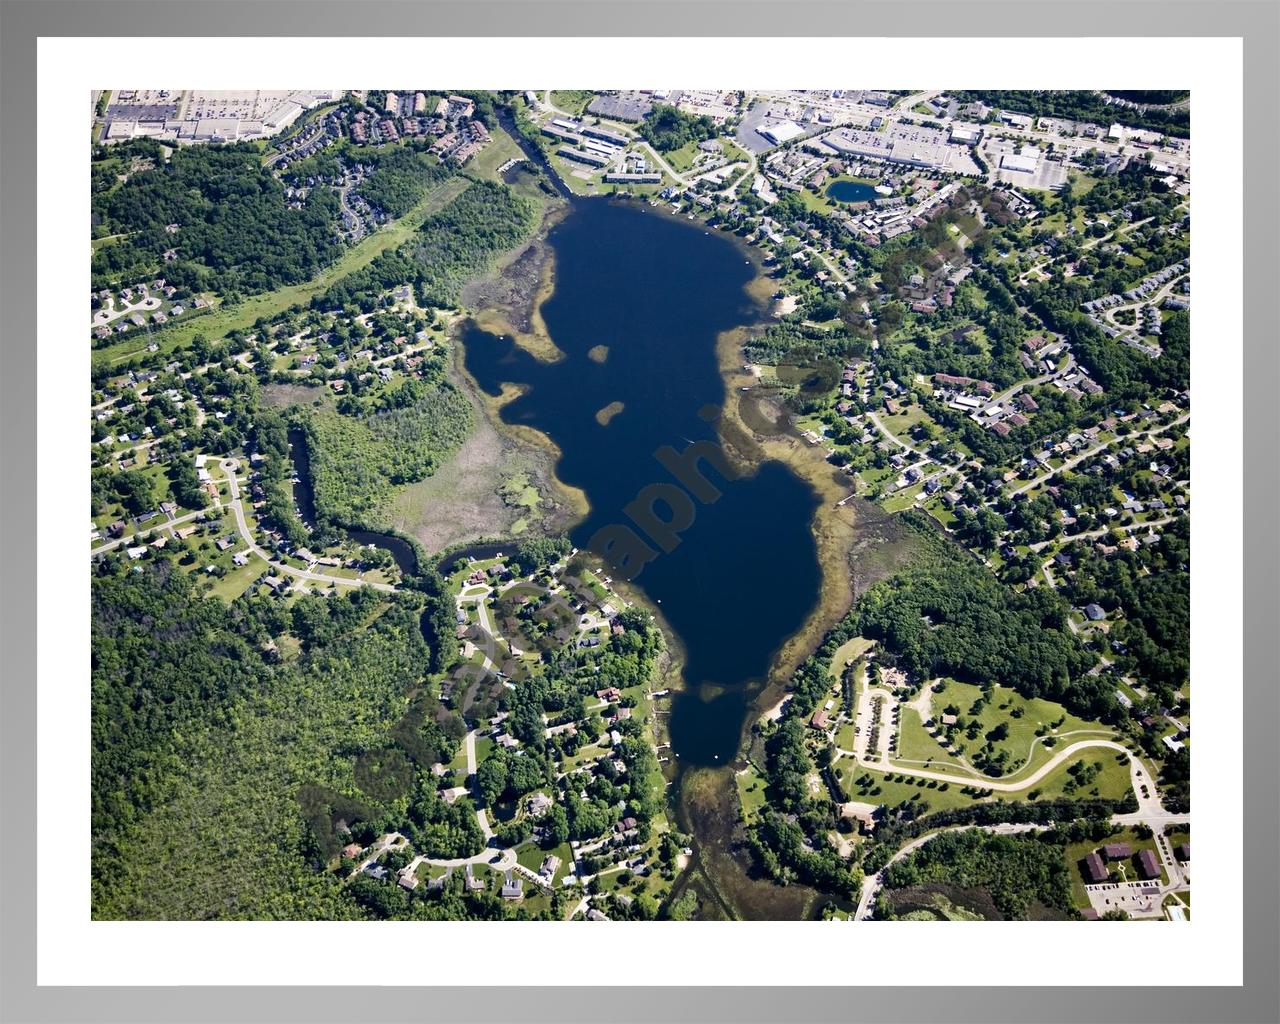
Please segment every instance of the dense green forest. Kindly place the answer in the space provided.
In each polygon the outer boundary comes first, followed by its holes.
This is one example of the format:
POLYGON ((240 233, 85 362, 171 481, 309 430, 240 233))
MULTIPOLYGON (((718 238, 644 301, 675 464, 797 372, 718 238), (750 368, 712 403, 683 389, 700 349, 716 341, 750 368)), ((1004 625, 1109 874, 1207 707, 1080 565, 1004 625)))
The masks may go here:
MULTIPOLYGON (((1005 919, 1027 919, 1035 904, 1041 904, 1063 916, 1076 917, 1072 906, 1070 875, 1062 847, 1039 839, 1012 835, 995 835, 975 829, 943 833, 885 870, 884 880, 887 891, 938 882, 961 889, 985 889, 1005 919)), ((876 916, 892 916, 893 901, 882 897, 876 916)))
POLYGON ((1190 113, 1188 109, 1140 111, 1111 105, 1095 90, 980 90, 952 92, 952 97, 962 102, 981 101, 995 108, 1037 116, 1049 116, 1106 125, 1118 120, 1129 126, 1148 129, 1179 137, 1190 137, 1190 113))
POLYGON ((413 284, 420 304, 446 308, 455 305, 465 282, 488 269, 497 256, 515 246, 531 233, 538 217, 535 203, 500 184, 479 180, 424 222, 417 236, 398 249, 379 256, 368 267, 347 276, 314 302, 323 308, 352 305, 371 311, 383 291, 406 282, 413 284))
MULTIPOLYGON (((198 584, 162 553, 138 571, 113 554, 96 563, 93 584, 93 914, 96 919, 494 918, 529 915, 486 894, 463 893, 460 876, 438 891, 406 892, 394 883, 361 876, 344 887, 349 861, 332 870, 341 844, 399 831, 411 845, 386 857, 385 865, 396 870, 418 853, 439 858, 474 856, 486 845, 470 799, 443 800, 430 765, 454 759, 467 727, 459 713, 444 708, 427 673, 432 659, 420 625, 423 597, 411 591, 390 598, 367 589, 329 598, 307 594, 290 605, 272 597, 245 596, 229 605, 200 593, 198 584)), ((515 758, 498 746, 480 766, 477 791, 490 806, 504 805, 537 788, 554 792, 564 760, 605 730, 600 718, 587 715, 585 731, 546 737, 544 721, 581 713, 604 677, 623 688, 650 678, 663 638, 647 613, 628 608, 604 648, 587 651, 570 642, 546 657, 545 668, 473 708, 479 718, 503 709, 524 753, 515 758)), ((561 798, 545 821, 545 848, 607 833, 624 814, 637 818, 642 835, 665 804, 661 772, 639 719, 614 722, 622 737, 602 772, 561 798)), ((528 825, 500 826, 505 842, 525 841, 528 825)))
POLYGON ((858 634, 881 641, 891 656, 918 682, 944 675, 981 684, 993 680, 1012 687, 1028 698, 1039 697, 1061 702, 1071 711, 1089 718, 1114 718, 1118 713, 1113 692, 1099 677, 1087 674, 1094 660, 1067 627, 1067 608, 1061 597, 1044 587, 1018 592, 1003 585, 968 554, 935 535, 911 513, 902 518, 913 525, 926 553, 903 571, 867 590, 852 613, 858 634))
POLYGON ((640 135, 661 152, 668 152, 679 149, 692 142, 701 142, 715 137, 717 130, 714 120, 707 116, 686 114, 674 106, 656 103, 639 127, 640 135))
POLYGON ((299 209, 290 208, 282 186, 263 165, 257 148, 249 144, 192 146, 175 149, 165 161, 156 144, 137 142, 95 151, 95 161, 109 161, 110 171, 93 177, 92 209, 96 235, 122 234, 128 237, 95 250, 92 268, 94 289, 133 282, 160 273, 172 284, 196 291, 210 290, 222 294, 262 292, 309 279, 339 255, 334 230, 340 204, 329 189, 315 188, 299 209), (119 182, 116 173, 128 159, 135 159, 143 169, 127 172, 127 180, 119 182), (176 259, 165 261, 163 253, 176 249, 176 259))
POLYGON ((500 184, 483 181, 474 184, 438 213, 427 219, 415 240, 409 244, 409 251, 418 268, 417 291, 424 305, 449 306, 456 304, 463 285, 472 277, 486 270, 497 256, 521 242, 533 229, 537 212, 534 202, 500 184))
POLYGON ((1119 665, 1153 691, 1167 707, 1177 703, 1175 695, 1190 677, 1190 521, 1184 517, 1168 524, 1157 543, 1141 546, 1135 551, 1120 550, 1108 559, 1088 545, 1076 543, 1068 549, 1075 565, 1064 588, 1065 596, 1079 606, 1095 601, 1110 613, 1122 611, 1123 617, 1110 632, 1119 665))
POLYGON ((454 169, 424 151, 405 146, 373 151, 374 170, 360 186, 359 191, 368 202, 395 218, 401 217, 416 205, 426 194, 428 190, 451 176, 454 169))
POLYGON ((162 557, 133 573, 110 556, 98 564, 93 582, 93 758, 93 912, 96 919, 343 918, 364 916, 333 877, 317 871, 317 852, 296 800, 299 786, 318 781, 350 791, 357 752, 378 743, 404 710, 410 688, 421 681, 428 655, 420 630, 414 594, 388 601, 364 590, 343 598, 305 597, 290 609, 269 598, 244 598, 229 607, 213 597, 201 597, 191 579, 162 557), (281 661, 275 647, 287 634, 303 645, 296 660, 281 661))
POLYGON ((1190 90, 1110 90, 1103 90, 1109 95, 1136 103, 1152 105, 1169 105, 1186 101, 1190 96, 1190 90))
POLYGON ((431 474, 463 442, 471 427, 471 407, 466 397, 446 380, 428 381, 409 379, 391 393, 394 401, 346 415, 327 409, 311 409, 302 414, 310 458, 312 483, 318 517, 342 524, 376 525, 375 512, 394 486, 423 479, 431 474))

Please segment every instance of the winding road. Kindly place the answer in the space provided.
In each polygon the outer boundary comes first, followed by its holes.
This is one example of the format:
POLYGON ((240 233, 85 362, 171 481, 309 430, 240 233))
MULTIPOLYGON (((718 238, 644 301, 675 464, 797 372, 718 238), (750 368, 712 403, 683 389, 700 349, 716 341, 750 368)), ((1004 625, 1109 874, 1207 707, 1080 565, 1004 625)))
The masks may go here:
POLYGON ((270 554, 256 543, 245 516, 236 473, 240 463, 234 459, 226 459, 220 463, 227 477, 230 499, 228 503, 235 517, 238 531, 250 550, 278 572, 298 579, 317 583, 358 587, 367 586, 380 591, 392 593, 396 590, 392 585, 356 579, 330 576, 299 569, 274 560, 270 554))
POLYGON ((905 767, 896 761, 861 757, 853 751, 837 748, 837 754, 852 758, 861 766, 883 770, 888 763, 888 770, 905 775, 961 785, 970 785, 1002 792, 1018 792, 1034 786, 1063 763, 1082 751, 1092 748, 1106 748, 1129 756, 1132 770, 1135 755, 1126 747, 1111 740, 1094 739, 1077 741, 1059 750, 1047 761, 1027 777, 1014 781, 1002 781, 978 775, 958 775, 929 769, 905 767))

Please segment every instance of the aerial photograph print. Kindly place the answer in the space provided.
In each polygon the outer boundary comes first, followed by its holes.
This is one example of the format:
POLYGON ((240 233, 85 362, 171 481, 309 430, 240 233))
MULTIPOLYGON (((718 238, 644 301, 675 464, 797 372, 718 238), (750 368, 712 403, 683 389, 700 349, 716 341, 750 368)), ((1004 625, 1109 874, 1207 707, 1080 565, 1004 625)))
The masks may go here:
POLYGON ((215 91, 175 87, 91 93, 90 463, 92 916, 95 921, 1190 921, 1190 90, 323 89, 215 91))

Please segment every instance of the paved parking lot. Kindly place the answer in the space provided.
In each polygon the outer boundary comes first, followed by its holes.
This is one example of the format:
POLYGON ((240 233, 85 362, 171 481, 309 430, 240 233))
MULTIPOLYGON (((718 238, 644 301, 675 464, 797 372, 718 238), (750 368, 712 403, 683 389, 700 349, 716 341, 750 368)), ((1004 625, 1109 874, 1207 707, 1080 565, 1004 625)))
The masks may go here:
POLYGON ((1163 895, 1159 886, 1149 882, 1133 882, 1129 883, 1102 883, 1085 886, 1091 905, 1100 916, 1110 911, 1123 910, 1133 918, 1148 918, 1163 917, 1162 907, 1163 895))

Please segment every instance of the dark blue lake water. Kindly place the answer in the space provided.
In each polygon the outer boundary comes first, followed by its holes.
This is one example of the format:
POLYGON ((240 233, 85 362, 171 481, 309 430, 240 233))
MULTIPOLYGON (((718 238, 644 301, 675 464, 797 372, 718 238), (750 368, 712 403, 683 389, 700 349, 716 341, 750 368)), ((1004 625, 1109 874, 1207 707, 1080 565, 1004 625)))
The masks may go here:
MULTIPOLYGON (((537 429, 553 439, 563 452, 556 471, 561 480, 586 492, 592 511, 572 533, 573 543, 586 549, 601 528, 623 524, 645 539, 624 510, 648 485, 677 483, 654 454, 666 445, 680 453, 696 442, 716 442, 708 415, 722 406, 725 395, 716 354, 717 335, 761 315, 745 289, 755 272, 733 240, 629 202, 574 199, 571 211, 549 234, 556 260, 555 292, 541 308, 549 333, 566 358, 556 364, 541 363, 509 340, 471 327, 463 331, 466 367, 485 391, 497 396, 504 381, 522 385, 528 391, 502 409, 503 420, 537 429), (623 407, 603 426, 596 414, 614 402, 623 407), (587 354, 599 345, 609 350, 601 363, 587 354)), ((728 480, 702 462, 699 468, 721 496, 708 502, 687 498, 694 514, 671 548, 645 563, 634 581, 659 606, 686 649, 685 676, 691 687, 672 705, 672 745, 683 763, 724 763, 735 756, 749 698, 782 643, 801 626, 817 600, 821 577, 810 523, 819 499, 814 489, 779 462, 765 462, 752 477, 728 480)), ((659 519, 672 519, 672 506, 656 500, 651 506, 659 519)))
POLYGON ((865 202, 879 198, 874 186, 859 182, 844 180, 838 180, 829 185, 826 191, 828 197, 837 201, 850 203, 865 202))

